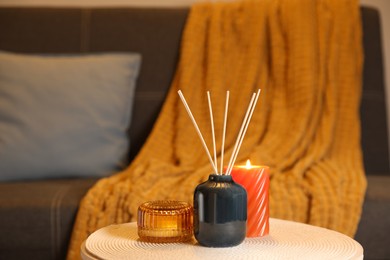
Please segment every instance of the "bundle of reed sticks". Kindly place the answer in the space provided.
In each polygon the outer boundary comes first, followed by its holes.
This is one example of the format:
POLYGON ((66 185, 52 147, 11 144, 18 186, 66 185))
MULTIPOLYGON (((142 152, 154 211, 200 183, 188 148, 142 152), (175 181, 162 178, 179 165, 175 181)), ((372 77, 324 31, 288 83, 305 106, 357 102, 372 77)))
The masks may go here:
POLYGON ((224 115, 223 128, 220 160, 220 166, 218 171, 218 167, 215 136, 213 113, 211 99, 211 95, 209 91, 207 91, 208 104, 210 113, 211 129, 212 133, 213 151, 213 159, 205 141, 196 121, 186 100, 181 90, 178 91, 180 98, 183 103, 190 118, 196 130, 204 148, 208 157, 212 167, 216 174, 223 175, 230 175, 237 157, 239 151, 247 130, 254 111, 259 97, 261 92, 260 88, 257 93, 253 93, 251 98, 239 132, 227 167, 225 172, 223 172, 224 150, 228 113, 229 99, 230 92, 228 90, 226 93, 226 97, 224 115))

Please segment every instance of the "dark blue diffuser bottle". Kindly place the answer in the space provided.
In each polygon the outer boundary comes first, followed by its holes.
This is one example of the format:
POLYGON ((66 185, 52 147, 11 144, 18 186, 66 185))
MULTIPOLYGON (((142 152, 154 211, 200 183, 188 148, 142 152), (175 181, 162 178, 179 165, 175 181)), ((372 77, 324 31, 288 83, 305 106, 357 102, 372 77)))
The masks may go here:
POLYGON ((194 236, 201 245, 209 247, 228 247, 238 245, 245 239, 246 233, 247 209, 247 194, 245 189, 234 181, 230 175, 222 175, 211 174, 207 181, 197 186, 194 193, 194 236))

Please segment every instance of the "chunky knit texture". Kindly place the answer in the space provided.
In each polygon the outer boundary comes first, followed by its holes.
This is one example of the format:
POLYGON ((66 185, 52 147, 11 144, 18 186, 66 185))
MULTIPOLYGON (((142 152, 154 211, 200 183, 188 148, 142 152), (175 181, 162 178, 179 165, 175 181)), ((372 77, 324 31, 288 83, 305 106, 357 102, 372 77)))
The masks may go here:
POLYGON ((297 1, 281 0, 246 0, 240 2, 195 4, 191 9, 182 39, 180 60, 175 77, 160 115, 150 136, 138 156, 126 170, 114 176, 100 180, 87 194, 81 203, 73 233, 68 259, 78 258, 80 245, 90 233, 101 227, 114 223, 122 223, 136 220, 137 207, 144 201, 169 198, 191 202, 196 185, 206 180, 212 169, 195 130, 176 91, 182 89, 210 149, 212 143, 206 91, 211 91, 216 126, 218 154, 220 153, 224 106, 226 89, 231 91, 225 154, 225 164, 227 164, 252 93, 261 88, 262 92, 236 163, 242 163, 249 158, 253 164, 265 164, 271 167, 270 209, 272 217, 304 222, 336 230, 351 236, 355 233, 360 216, 366 183, 362 162, 360 141, 359 106, 361 91, 362 47, 360 14, 357 0, 301 0, 297 1))

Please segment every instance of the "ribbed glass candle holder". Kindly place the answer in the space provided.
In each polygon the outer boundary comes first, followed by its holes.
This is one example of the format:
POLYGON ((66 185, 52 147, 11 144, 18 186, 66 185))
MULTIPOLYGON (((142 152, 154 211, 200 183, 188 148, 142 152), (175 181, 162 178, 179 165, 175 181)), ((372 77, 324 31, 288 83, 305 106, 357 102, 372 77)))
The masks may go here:
POLYGON ((138 234, 141 240, 146 242, 163 243, 182 242, 190 240, 193 234, 193 208, 190 204, 181 201, 165 200, 161 200, 155 201, 146 202, 139 206, 138 213, 138 234))

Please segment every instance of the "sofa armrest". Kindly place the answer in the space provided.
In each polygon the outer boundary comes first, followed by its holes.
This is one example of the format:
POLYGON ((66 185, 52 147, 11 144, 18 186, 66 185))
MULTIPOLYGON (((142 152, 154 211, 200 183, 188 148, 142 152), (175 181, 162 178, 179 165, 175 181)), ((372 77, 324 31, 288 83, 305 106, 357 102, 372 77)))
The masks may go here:
POLYGON ((355 239, 361 243, 364 249, 365 259, 387 259, 390 255, 390 237, 388 233, 390 229, 390 173, 384 173, 388 176, 382 175, 369 175, 367 178, 368 184, 361 219, 355 239))

